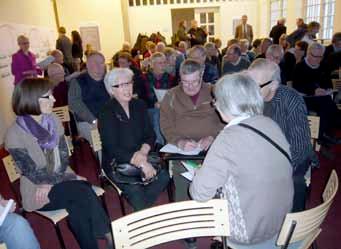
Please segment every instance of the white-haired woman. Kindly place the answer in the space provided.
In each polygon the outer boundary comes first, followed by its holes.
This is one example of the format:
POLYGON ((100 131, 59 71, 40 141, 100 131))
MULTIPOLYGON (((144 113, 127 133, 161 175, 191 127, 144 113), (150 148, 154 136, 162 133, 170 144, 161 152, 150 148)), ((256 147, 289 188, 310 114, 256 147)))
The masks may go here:
POLYGON ((200 201, 206 201, 214 197, 218 189, 222 188, 222 192, 227 199, 229 207, 229 217, 231 234, 228 238, 228 245, 234 249, 243 248, 275 248, 276 236, 280 229, 284 216, 291 211, 293 195, 292 169, 290 161, 289 145, 283 133, 276 123, 263 115, 263 100, 257 84, 248 76, 244 72, 225 76, 218 81, 215 90, 216 101, 215 105, 223 120, 228 123, 214 141, 206 157, 201 169, 197 171, 190 188, 190 193, 193 199, 200 201), (269 138, 280 147, 282 152, 258 133, 259 131, 269 138))
MULTIPOLYGON (((155 176, 156 172, 152 165, 147 161, 149 153, 155 141, 155 135, 148 117, 147 108, 142 100, 133 99, 133 73, 130 69, 124 68, 115 68, 107 74, 104 81, 106 89, 112 98, 105 106, 99 116, 99 120, 98 125, 102 143, 102 148, 103 158, 102 165, 108 176, 112 176, 111 162, 115 159, 117 163, 129 163, 141 168, 147 180, 155 176)), ((133 185, 116 183, 122 189, 128 200, 135 210, 140 210, 148 207, 152 205, 163 190, 167 186, 169 179, 169 175, 165 170, 161 170, 157 179, 147 185, 133 185)))

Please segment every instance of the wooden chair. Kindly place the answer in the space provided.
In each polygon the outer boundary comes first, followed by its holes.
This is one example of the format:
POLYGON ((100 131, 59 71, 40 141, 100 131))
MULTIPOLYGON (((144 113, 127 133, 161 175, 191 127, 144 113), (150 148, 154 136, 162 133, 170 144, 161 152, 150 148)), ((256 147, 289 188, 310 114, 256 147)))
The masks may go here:
POLYGON ((339 92, 341 89, 341 79, 332 79, 333 90, 336 92, 339 92))
POLYGON ((147 248, 167 242, 191 237, 212 236, 229 236, 229 230, 228 207, 226 200, 214 199, 204 203, 200 203, 195 201, 187 201, 167 204, 147 209, 137 212, 131 214, 116 220, 112 222, 112 229, 115 240, 115 245, 116 249, 138 249, 147 248))
POLYGON ((72 134, 71 133, 70 116, 69 107, 67 106, 61 106, 63 107, 59 107, 53 108, 53 113, 56 114, 56 115, 62 123, 67 125, 67 127, 70 133, 70 136, 65 136, 66 138, 67 143, 69 151, 70 152, 74 151, 73 150, 72 137, 71 139, 72 134))
MULTIPOLYGON (((123 193, 122 191, 107 175, 103 169, 102 167, 101 169, 101 173, 100 178, 105 179, 116 191, 118 195, 120 204, 121 211, 123 215, 126 215, 125 207, 123 197, 123 193)), ((102 143, 100 137, 100 135, 98 129, 93 129, 91 132, 91 136, 93 149, 95 153, 101 152, 102 150, 102 143)))
POLYGON ((286 215, 286 216, 277 240, 277 245, 284 249, 290 248, 291 243, 302 241, 301 242, 299 249, 308 249, 313 243, 322 230, 320 226, 324 220, 333 201, 337 191, 339 182, 338 177, 335 170, 333 170, 324 191, 322 197, 323 199, 323 203, 316 207, 308 210, 296 213, 290 213, 286 215))
MULTIPOLYGON (((68 212, 64 209, 58 209, 60 210, 46 211, 35 211, 33 212, 47 219, 51 222, 52 222, 56 230, 56 232, 62 248, 66 248, 65 245, 59 226, 59 222, 61 221, 68 216, 68 212)), ((7 174, 12 184, 15 182, 20 180, 20 174, 17 170, 17 168, 14 160, 12 156, 8 155, 2 159, 7 174)), ((101 188, 96 186, 92 186, 93 189, 97 196, 101 196, 104 194, 104 190, 101 188)), ((19 197, 20 193, 14 193, 17 195, 17 199, 20 200, 22 199, 19 197)))

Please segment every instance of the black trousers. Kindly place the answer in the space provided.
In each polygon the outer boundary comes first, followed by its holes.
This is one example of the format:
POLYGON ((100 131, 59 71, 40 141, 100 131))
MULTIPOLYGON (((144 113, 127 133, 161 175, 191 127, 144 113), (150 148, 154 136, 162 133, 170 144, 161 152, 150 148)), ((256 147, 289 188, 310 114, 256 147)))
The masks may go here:
POLYGON ((294 190, 294 195, 292 212, 298 212, 303 211, 305 210, 307 193, 307 187, 305 177, 305 175, 308 170, 310 166, 310 159, 307 159, 299 165, 296 168, 293 174, 294 190))
POLYGON ((68 219, 69 224, 79 244, 81 249, 98 249, 97 238, 103 238, 105 234, 110 232, 110 222, 98 198, 92 188, 90 182, 74 180, 72 181, 67 181, 54 185, 48 195, 50 202, 40 209, 40 211, 49 211, 59 209, 66 209, 69 214, 68 219))
POLYGON ((319 137, 325 133, 331 132, 329 131, 333 128, 334 128, 338 120, 339 112, 336 105, 330 96, 317 96, 313 97, 304 97, 304 100, 308 110, 316 112, 317 114, 320 118, 320 124, 319 137))

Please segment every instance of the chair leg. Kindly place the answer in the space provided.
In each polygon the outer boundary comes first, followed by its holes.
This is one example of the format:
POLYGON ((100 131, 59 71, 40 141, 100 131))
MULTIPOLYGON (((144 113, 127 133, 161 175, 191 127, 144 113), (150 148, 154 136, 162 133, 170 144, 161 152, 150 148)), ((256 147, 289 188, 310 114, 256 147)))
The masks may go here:
POLYGON ((123 216, 127 215, 126 214, 125 208, 124 201, 123 197, 120 195, 119 194, 119 199, 121 211, 123 216))
POLYGON ((312 244, 312 249, 318 249, 316 239, 312 244))
POLYGON ((173 188, 173 182, 172 178, 171 178, 167 187, 168 198, 170 203, 174 202, 174 198, 172 197, 174 197, 173 188))
POLYGON ((65 244, 63 239, 62 234, 61 232, 58 224, 55 224, 55 227, 58 238, 62 249, 66 249, 65 244))

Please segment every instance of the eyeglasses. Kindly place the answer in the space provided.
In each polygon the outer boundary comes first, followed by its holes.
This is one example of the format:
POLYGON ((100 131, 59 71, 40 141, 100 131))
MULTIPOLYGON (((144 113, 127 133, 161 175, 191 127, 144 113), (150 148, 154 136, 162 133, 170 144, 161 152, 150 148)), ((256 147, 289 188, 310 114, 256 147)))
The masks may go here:
POLYGON ((197 87, 200 85, 201 85, 201 79, 196 79, 198 80, 188 81, 181 81, 182 84, 186 87, 187 87, 191 86, 192 88, 197 87))
POLYGON ((39 98, 44 99, 52 100, 53 98, 53 97, 52 93, 47 94, 49 95, 44 95, 39 98))
POLYGON ((319 59, 323 58, 323 55, 315 55, 312 53, 309 54, 314 58, 319 59))
POLYGON ((112 85, 112 87, 117 88, 125 88, 129 87, 134 83, 131 81, 127 82, 126 82, 115 85, 112 85))
POLYGON ((259 87, 262 88, 272 83, 273 81, 274 80, 269 80, 271 81, 268 81, 260 85, 259 87))

